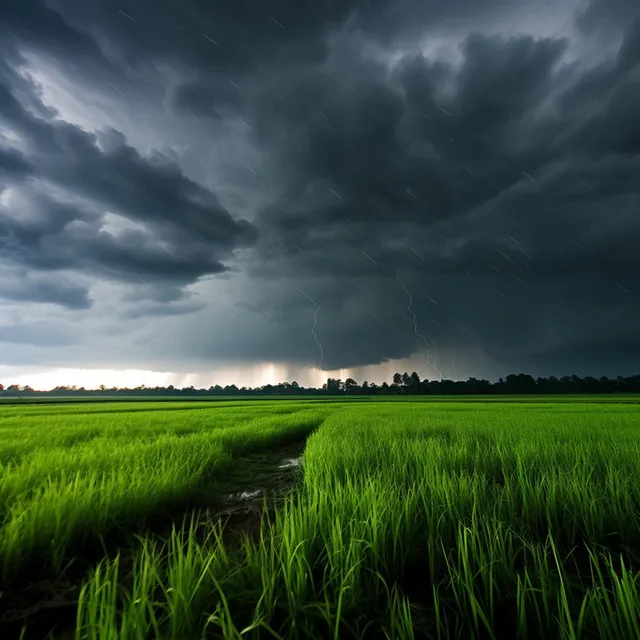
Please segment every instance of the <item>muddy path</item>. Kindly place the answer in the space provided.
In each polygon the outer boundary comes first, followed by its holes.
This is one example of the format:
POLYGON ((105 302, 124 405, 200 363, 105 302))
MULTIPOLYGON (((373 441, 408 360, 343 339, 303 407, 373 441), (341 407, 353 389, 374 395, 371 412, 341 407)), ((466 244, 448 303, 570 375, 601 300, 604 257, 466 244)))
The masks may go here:
POLYGON ((201 524, 224 522, 224 539, 230 543, 244 533, 254 538, 258 534, 261 516, 266 506, 271 511, 295 490, 301 478, 303 453, 307 440, 286 445, 274 450, 259 451, 236 459, 233 466, 219 478, 199 489, 184 507, 157 514, 146 520, 143 528, 144 534, 165 539, 171 534, 172 528, 180 529, 182 525, 196 518, 201 524))
POLYGON ((306 443, 306 438, 299 441, 235 458, 230 468, 215 480, 202 486, 179 506, 173 505, 143 520, 135 531, 125 531, 105 542, 102 554, 84 552, 57 580, 42 580, 0 592, 0 637, 9 640, 46 640, 50 638, 58 640, 72 640, 74 636, 76 609, 79 591, 91 568, 102 558, 119 554, 123 579, 127 579, 134 555, 140 544, 138 537, 165 540, 171 533, 173 528, 180 529, 193 518, 200 523, 222 523, 224 541, 232 547, 244 534, 254 538, 259 535, 261 519, 266 506, 270 511, 296 490, 301 479, 303 454, 306 443))

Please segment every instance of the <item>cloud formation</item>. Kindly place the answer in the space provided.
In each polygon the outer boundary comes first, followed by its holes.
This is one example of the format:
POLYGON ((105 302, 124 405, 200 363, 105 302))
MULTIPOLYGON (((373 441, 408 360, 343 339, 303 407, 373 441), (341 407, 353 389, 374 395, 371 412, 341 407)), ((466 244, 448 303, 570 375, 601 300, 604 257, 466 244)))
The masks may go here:
MULTIPOLYGON (((0 238, 6 248, 5 262, 24 269, 45 272, 73 269, 126 282, 155 283, 182 287, 206 275, 224 272, 227 268, 221 260, 230 255, 235 248, 250 245, 257 239, 255 229, 247 221, 234 219, 220 204, 215 194, 186 176, 178 165, 162 153, 152 150, 145 154, 130 146, 121 132, 111 128, 92 133, 58 118, 41 103, 41 114, 35 114, 19 98, 26 93, 37 104, 39 88, 22 69, 4 65, 0 87, 0 118, 9 134, 0 150, 0 166, 3 190, 0 205, 0 238)), ((42 301, 53 301, 51 294, 43 289, 42 301)))
POLYGON ((564 3, 456 0, 452 2, 290 2, 125 2, 117 8, 107 1, 11 2, 0 10, 7 54, 0 70, 0 117, 7 133, 0 141, 0 266, 24 272, 31 280, 21 293, 0 281, 0 296, 13 302, 47 302, 86 314, 95 297, 81 276, 119 284, 113 320, 126 328, 155 319, 147 337, 149 363, 161 343, 166 357, 176 362, 275 361, 333 369, 364 366, 413 355, 424 376, 452 375, 452 358, 467 374, 492 376, 520 369, 537 373, 631 373, 640 356, 635 327, 640 323, 640 188, 637 178, 640 167, 640 8, 625 0, 564 3), (98 105, 112 105, 113 123, 92 130, 60 115, 66 106, 37 74, 37 56, 46 56, 98 114, 98 105), (63 285, 57 273, 71 274, 63 285))

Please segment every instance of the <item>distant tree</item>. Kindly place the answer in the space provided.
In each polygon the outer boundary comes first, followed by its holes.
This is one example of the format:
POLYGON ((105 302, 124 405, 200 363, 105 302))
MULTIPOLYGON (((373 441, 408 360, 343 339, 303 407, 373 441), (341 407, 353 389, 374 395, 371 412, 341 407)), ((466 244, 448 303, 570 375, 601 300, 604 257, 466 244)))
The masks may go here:
POLYGON ((0 383, 0 392, 4 391, 4 385, 0 383))
POLYGON ((339 391, 340 389, 340 381, 336 379, 330 378, 328 378, 327 381, 326 385, 326 389, 328 393, 335 393, 339 391))
POLYGON ((509 393, 521 394, 534 393, 536 389, 536 382, 532 376, 525 374, 509 374, 506 378, 509 393))
POLYGON ((351 379, 350 377, 345 380, 344 385, 344 390, 348 393, 352 392, 358 385, 356 381, 352 378, 351 379))
POLYGON ((599 388, 605 393, 612 393, 615 389, 615 381, 611 380, 607 376, 602 376, 599 380, 599 388))
POLYGON ((581 378, 574 374, 571 377, 572 391, 576 392, 580 392, 584 389, 582 389, 583 384, 581 378))
MULTIPOLYGON (((351 394, 391 395, 396 394, 473 394, 586 393, 640 393, 640 375, 614 378, 570 375, 559 379, 554 376, 534 378, 526 373, 510 374, 492 383, 488 380, 471 377, 467 381, 445 379, 430 381, 426 378, 421 381, 416 371, 409 374, 394 373, 392 385, 385 381, 380 386, 365 380, 361 386, 352 378, 348 378, 343 382, 339 379, 328 378, 322 389, 325 393, 336 394, 343 392, 351 394)), ((296 381, 290 383, 285 381, 275 385, 267 384, 255 389, 244 385, 240 389, 235 385, 211 386, 207 389, 192 386, 176 389, 171 385, 164 387, 157 386, 150 388, 140 384, 132 389, 99 385, 99 391, 120 395, 143 392, 147 395, 174 394, 192 396, 211 394, 246 395, 291 394, 302 395, 317 392, 316 388, 300 386, 296 381)), ((67 395, 77 393, 86 393, 85 387, 59 385, 47 392, 36 391, 27 385, 23 387, 16 384, 5 387, 0 383, 0 391, 16 394, 54 394, 67 395)))
POLYGON ((562 388, 564 392, 570 391, 571 390, 572 380, 570 376, 563 376, 559 381, 562 388))

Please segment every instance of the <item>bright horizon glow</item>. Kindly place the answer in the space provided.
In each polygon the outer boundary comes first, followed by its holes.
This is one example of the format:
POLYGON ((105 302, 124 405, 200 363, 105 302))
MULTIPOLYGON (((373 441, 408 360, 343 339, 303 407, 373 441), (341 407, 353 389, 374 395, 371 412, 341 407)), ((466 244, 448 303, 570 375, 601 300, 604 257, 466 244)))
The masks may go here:
POLYGON ((256 388, 268 384, 297 381, 301 386, 320 388, 328 378, 353 378, 360 384, 365 380, 379 384, 385 381, 391 383, 394 372, 417 371, 422 378, 438 379, 435 375, 426 373, 423 359, 416 357, 388 361, 384 363, 354 368, 346 368, 329 371, 321 371, 315 368, 293 366, 287 364, 270 362, 255 364, 213 366, 210 371, 188 372, 157 371, 141 369, 88 369, 63 367, 50 369, 0 366, 0 382, 6 387, 12 384, 27 385, 36 390, 48 391, 58 386, 74 386, 97 390, 102 383, 107 387, 133 388, 140 385, 151 387, 172 385, 177 388, 192 386, 199 388, 207 388, 218 384, 222 386, 232 385, 256 388))

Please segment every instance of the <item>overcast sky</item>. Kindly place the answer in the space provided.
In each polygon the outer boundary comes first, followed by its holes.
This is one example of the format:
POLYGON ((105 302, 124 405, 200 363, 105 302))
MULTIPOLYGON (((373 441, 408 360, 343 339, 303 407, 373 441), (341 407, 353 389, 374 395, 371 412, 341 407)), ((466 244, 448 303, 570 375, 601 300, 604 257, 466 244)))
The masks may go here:
POLYGON ((416 370, 425 378, 499 377, 514 371, 543 375, 629 375, 640 371, 640 4, 634 0, 96 0, 3 0, 0 4, 0 382, 119 384, 123 383, 256 384, 285 379, 317 384, 333 373, 381 382, 395 371, 416 370))

